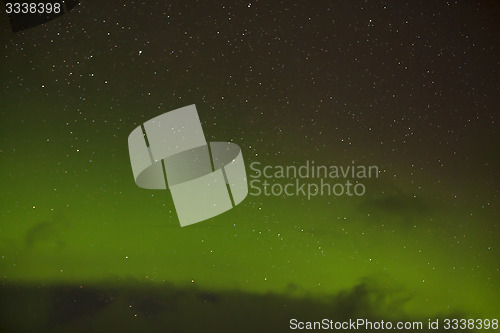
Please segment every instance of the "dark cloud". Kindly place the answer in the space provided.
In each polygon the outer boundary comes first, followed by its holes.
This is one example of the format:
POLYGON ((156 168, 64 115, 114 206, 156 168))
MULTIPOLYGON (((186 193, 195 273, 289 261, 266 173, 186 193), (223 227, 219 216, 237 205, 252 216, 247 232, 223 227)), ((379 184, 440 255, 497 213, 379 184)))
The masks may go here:
POLYGON ((387 196, 381 197, 374 199, 368 199, 360 204, 360 208, 364 211, 377 214, 377 213, 403 217, 410 216, 420 216, 425 215, 433 211, 433 206, 425 200, 419 197, 415 197, 408 195, 389 195, 387 196))
POLYGON ((427 217, 438 214, 446 208, 444 204, 438 204, 437 199, 424 196, 420 193, 409 192, 401 189, 396 184, 386 180, 380 180, 381 184, 371 183, 370 188, 371 192, 367 195, 363 197, 357 207, 357 211, 377 219, 382 223, 391 223, 403 226, 413 226, 417 220, 420 225, 427 217), (383 188, 377 188, 377 186, 383 186, 383 188))
MULTIPOLYGON (((288 296, 275 294, 258 295, 235 291, 219 292, 202 291, 195 287, 181 289, 166 285, 162 286, 142 285, 137 284, 108 287, 55 285, 46 286, 4 285, 0 286, 0 327, 3 332, 30 332, 39 331, 62 332, 108 332, 117 330, 132 332, 289 332, 289 321, 292 317, 302 321, 318 321, 327 318, 337 321, 362 318, 374 321, 379 320, 391 321, 406 320, 427 322, 427 318, 414 318, 404 313, 403 307, 411 298, 410 294, 402 289, 384 287, 372 279, 366 279, 360 283, 333 296, 321 298, 288 296)), ((439 314, 432 318, 454 317, 467 318, 457 313, 439 314)))
POLYGON ((44 250, 62 250, 67 246, 63 236, 64 232, 72 226, 69 221, 63 217, 58 215, 53 217, 50 219, 38 222, 27 230, 24 237, 26 247, 29 249, 44 250))

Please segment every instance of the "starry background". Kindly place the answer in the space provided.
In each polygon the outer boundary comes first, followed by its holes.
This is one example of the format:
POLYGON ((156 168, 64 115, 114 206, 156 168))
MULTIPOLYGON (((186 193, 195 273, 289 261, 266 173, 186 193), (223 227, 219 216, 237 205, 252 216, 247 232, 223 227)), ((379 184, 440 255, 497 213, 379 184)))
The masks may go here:
POLYGON ((0 322, 1 331, 180 331, 287 331, 290 317, 305 320, 364 318, 391 320, 424 320, 428 318, 499 318, 500 302, 498 134, 500 5, 494 1, 451 1, 237 2, 229 5, 195 1, 186 2, 84 1, 76 9, 46 24, 13 34, 6 15, 0 15, 0 322), (232 141, 241 146, 249 174, 249 163, 300 165, 308 160, 327 165, 379 165, 380 177, 366 182, 367 192, 364 197, 249 197, 234 209, 207 221, 180 229, 168 192, 138 189, 133 180, 126 141, 131 130, 152 117, 189 104, 196 104, 207 141, 232 141))

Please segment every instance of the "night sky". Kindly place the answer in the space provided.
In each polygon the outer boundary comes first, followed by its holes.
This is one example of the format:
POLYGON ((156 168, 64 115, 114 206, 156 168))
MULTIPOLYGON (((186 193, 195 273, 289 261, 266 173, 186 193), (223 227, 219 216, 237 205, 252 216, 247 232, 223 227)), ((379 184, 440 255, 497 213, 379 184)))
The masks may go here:
POLYGON ((500 100, 500 4, 495 1, 342 1, 300 2, 256 1, 228 4, 194 1, 85 1, 68 13, 43 25, 13 34, 6 14, 0 15, 0 331, 56 332, 123 331, 194 332, 214 331, 287 332, 290 318, 306 320, 363 318, 425 321, 429 318, 500 318, 499 110, 500 100), (324 165, 378 165, 380 176, 366 181, 366 195, 358 197, 338 196, 298 197, 248 196, 240 205, 219 216, 181 229, 169 192, 140 189, 134 182, 126 140, 130 132, 142 123, 162 113, 195 103, 208 141, 229 141, 240 145, 249 177, 252 161, 267 165, 301 165, 309 161, 324 165))

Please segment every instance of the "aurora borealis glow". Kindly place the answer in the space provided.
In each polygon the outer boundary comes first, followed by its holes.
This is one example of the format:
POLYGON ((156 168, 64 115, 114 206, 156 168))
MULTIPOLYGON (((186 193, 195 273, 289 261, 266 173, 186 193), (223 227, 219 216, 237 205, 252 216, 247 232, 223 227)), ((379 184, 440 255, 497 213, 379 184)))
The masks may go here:
POLYGON ((0 20, 0 330, 8 332, 128 331, 161 332, 288 332, 290 317, 305 320, 367 318, 390 320, 423 320, 430 318, 500 318, 499 141, 499 5, 492 1, 460 2, 242 2, 226 5, 204 2, 113 1, 98 2, 83 1, 80 6, 50 23, 13 34, 4 14, 0 20), (302 165, 311 160, 317 165, 377 165, 380 176, 362 180, 367 190, 363 196, 249 196, 239 205, 223 215, 180 229, 169 192, 138 189, 133 180, 127 147, 128 133, 149 118, 189 104, 196 104, 207 140, 233 141, 241 147, 249 176, 252 161, 267 165, 302 165))

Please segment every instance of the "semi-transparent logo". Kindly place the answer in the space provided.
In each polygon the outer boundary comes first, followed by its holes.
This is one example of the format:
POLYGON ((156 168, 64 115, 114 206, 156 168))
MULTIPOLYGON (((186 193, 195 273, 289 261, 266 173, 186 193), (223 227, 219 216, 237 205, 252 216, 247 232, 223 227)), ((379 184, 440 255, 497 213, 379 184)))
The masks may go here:
POLYGON ((206 142, 200 120, 195 105, 191 105, 165 113, 147 121, 132 131, 128 139, 129 153, 135 182, 139 187, 147 189, 170 189, 175 207, 181 226, 193 224, 218 215, 232 208, 244 200, 248 193, 247 177, 241 150, 237 144, 226 142, 206 142))

